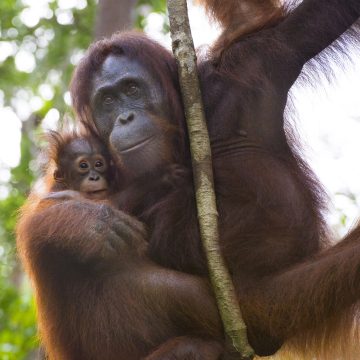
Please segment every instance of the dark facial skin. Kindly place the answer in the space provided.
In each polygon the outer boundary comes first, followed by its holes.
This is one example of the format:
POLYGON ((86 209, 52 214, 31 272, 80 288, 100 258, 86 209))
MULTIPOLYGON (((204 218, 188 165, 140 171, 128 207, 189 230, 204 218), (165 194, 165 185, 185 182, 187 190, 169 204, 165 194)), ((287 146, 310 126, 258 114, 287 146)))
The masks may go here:
POLYGON ((75 139, 65 149, 60 160, 60 165, 55 175, 55 179, 58 180, 62 179, 66 184, 69 190, 79 191, 84 196, 91 199, 103 199, 107 194, 109 188, 108 184, 109 162, 105 157, 105 155, 100 147, 95 144, 92 144, 84 139, 75 139))
POLYGON ((157 80, 153 78, 146 68, 136 61, 120 56, 111 55, 107 58, 94 78, 91 99, 91 103, 95 124, 104 142, 108 143, 113 155, 126 170, 127 177, 131 179, 145 174, 163 165, 169 158, 167 139, 160 127, 161 119, 165 118, 164 110, 164 97, 157 80))

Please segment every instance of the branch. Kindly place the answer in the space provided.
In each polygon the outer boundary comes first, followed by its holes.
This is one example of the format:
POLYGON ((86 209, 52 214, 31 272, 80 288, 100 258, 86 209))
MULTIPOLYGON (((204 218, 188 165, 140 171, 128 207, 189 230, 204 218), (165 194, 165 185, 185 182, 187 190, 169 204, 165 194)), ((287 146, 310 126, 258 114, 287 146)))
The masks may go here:
POLYGON ((197 71, 196 58, 188 17, 186 0, 168 0, 168 8, 173 51, 179 65, 179 77, 190 142, 199 223, 201 237, 208 262, 210 278, 217 301, 219 310, 226 333, 232 341, 232 345, 240 354, 242 358, 253 358, 254 352, 247 342, 246 326, 242 318, 231 277, 222 258, 219 244, 218 223, 218 216, 213 182, 212 163, 210 143, 204 113, 197 71))

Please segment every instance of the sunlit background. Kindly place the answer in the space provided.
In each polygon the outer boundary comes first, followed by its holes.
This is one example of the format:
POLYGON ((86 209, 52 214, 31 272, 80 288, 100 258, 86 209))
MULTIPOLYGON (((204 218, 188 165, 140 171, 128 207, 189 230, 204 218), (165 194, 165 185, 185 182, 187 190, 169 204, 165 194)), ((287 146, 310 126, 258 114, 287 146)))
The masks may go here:
MULTIPOLYGON (((16 216, 15 210, 24 200, 34 178, 35 162, 39 133, 46 129, 55 128, 64 116, 71 116, 69 92, 67 88, 73 67, 78 63, 94 35, 94 26, 98 13, 96 0, 2 0, 0 4, 0 289, 0 324, 0 360, 37 359, 37 352, 30 352, 36 345, 32 302, 27 283, 22 281, 23 276, 15 257, 13 230, 16 216)), ((344 234, 359 216, 360 186, 360 53, 352 48, 351 59, 340 66, 333 63, 332 70, 335 75, 329 83, 324 77, 313 86, 296 83, 291 92, 296 111, 295 116, 298 131, 304 145, 304 154, 329 193, 330 199, 328 218, 337 236, 344 234)), ((141 1, 135 6, 136 1, 130 0, 133 10, 129 13, 132 23, 169 48, 170 44, 164 0, 141 1)), ((219 31, 215 25, 210 25, 201 9, 190 5, 190 19, 196 46, 212 43, 219 31)))

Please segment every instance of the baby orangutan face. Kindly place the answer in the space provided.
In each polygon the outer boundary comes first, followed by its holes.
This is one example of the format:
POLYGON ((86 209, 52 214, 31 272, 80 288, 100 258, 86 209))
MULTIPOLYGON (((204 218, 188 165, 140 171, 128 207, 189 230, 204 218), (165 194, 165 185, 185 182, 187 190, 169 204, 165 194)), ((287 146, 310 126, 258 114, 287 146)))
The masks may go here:
POLYGON ((110 161, 107 157, 105 149, 102 145, 84 138, 78 138, 73 140, 65 146, 59 157, 58 169, 54 173, 55 181, 64 183, 67 189, 80 192, 82 196, 91 199, 103 199, 107 197, 109 189, 110 167, 110 161))

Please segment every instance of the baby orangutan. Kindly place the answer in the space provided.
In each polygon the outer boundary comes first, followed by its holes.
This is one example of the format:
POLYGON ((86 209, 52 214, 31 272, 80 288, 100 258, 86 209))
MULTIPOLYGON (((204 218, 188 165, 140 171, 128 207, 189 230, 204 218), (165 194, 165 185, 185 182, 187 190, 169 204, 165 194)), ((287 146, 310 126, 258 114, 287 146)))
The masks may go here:
POLYGON ((113 183, 111 161, 105 147, 93 137, 53 132, 49 136, 49 159, 53 164, 49 166, 47 186, 50 192, 41 197, 34 193, 29 198, 27 205, 23 207, 17 230, 17 246, 24 265, 33 282, 36 298, 40 336, 49 360, 149 360, 172 359, 211 360, 223 359, 223 331, 217 308, 212 296, 208 282, 203 278, 163 268, 149 260, 147 255, 148 241, 147 232, 143 224, 114 205, 114 201, 105 201, 114 194, 121 193, 113 183), (49 212, 62 219, 67 218, 66 223, 54 221, 49 232, 44 215, 49 212), (85 231, 79 231, 78 220, 85 226, 85 231), (81 211, 85 206, 90 212, 81 211), (71 208, 76 210, 72 213, 67 210, 71 208), (35 216, 26 216, 35 212, 35 216))
POLYGON ((110 193, 110 184, 112 179, 115 183, 115 175, 110 156, 105 146, 93 136, 86 135, 80 136, 75 132, 62 134, 55 131, 50 131, 47 137, 49 142, 50 148, 49 152, 50 158, 54 163, 55 168, 53 175, 55 182, 50 190, 53 193, 48 197, 53 198, 77 198, 81 196, 93 200, 102 200, 109 199, 110 193))

